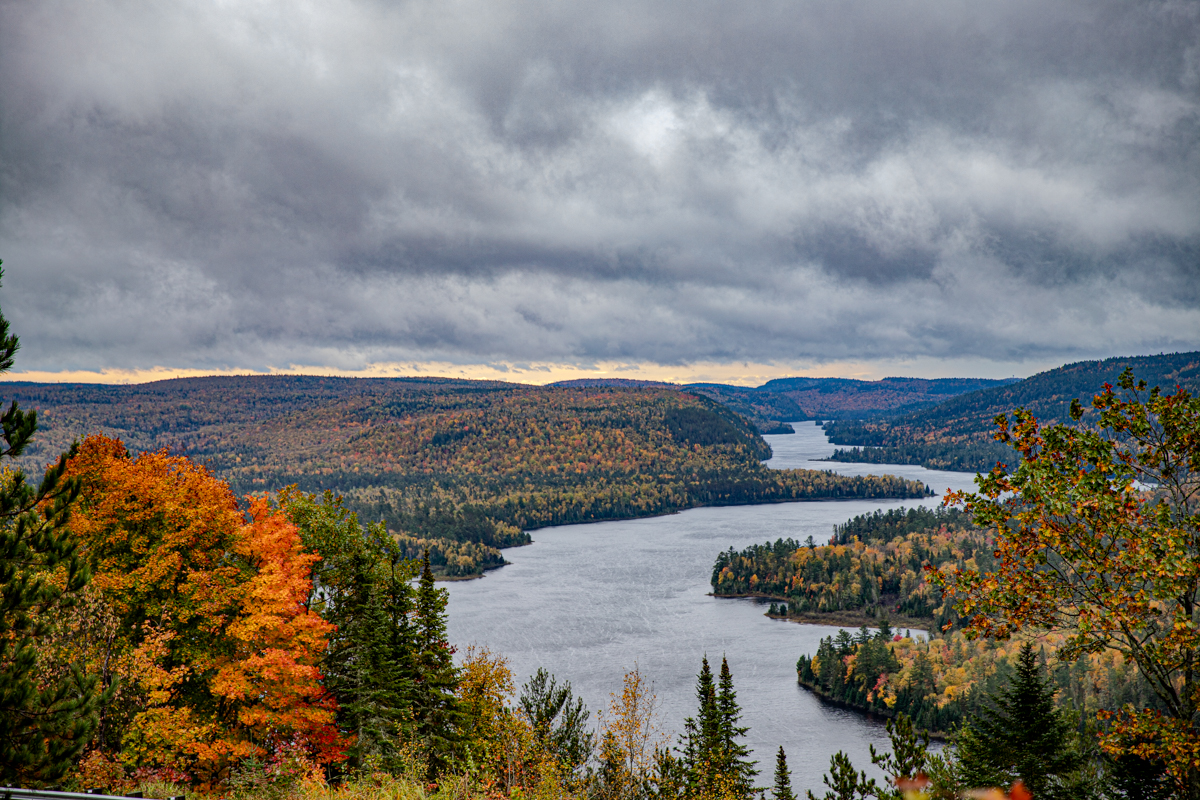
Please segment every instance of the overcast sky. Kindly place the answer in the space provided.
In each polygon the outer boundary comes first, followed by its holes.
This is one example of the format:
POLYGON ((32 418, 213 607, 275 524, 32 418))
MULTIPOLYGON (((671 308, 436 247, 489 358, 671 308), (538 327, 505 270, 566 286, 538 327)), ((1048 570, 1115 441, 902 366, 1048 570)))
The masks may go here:
POLYGON ((461 370, 533 380, 591 370, 647 377, 754 379, 789 374, 1009 376, 1085 358, 1200 349, 1200 2, 909 2, 612 0, 596 3, 471 0, 152 3, 0 0, 0 256, 6 264, 0 304, 24 343, 16 369, 32 376, 291 369, 356 373, 461 370))

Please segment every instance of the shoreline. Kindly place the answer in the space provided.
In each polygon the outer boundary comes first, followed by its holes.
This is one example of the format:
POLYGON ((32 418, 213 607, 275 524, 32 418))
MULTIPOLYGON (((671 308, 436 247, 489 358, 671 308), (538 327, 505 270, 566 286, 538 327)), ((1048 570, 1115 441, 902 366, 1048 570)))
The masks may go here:
MULTIPOLYGON (((797 684, 814 695, 822 703, 857 713, 875 721, 884 721, 895 719, 895 715, 887 713, 878 709, 868 709, 829 697, 816 686, 808 684, 797 678, 797 684)), ((930 740, 945 743, 950 741, 951 734, 944 731, 922 731, 928 734, 930 740)))
MULTIPOLYGON (((763 614, 772 619, 803 624, 815 624, 836 627, 860 627, 864 625, 877 629, 884 618, 894 630, 898 628, 916 629, 929 634, 934 626, 934 620, 930 618, 916 618, 898 614, 889 614, 885 616, 871 616, 861 611, 851 610, 819 612, 809 611, 787 616, 763 614)), ((773 595, 753 593, 739 594, 717 594, 709 591, 708 596, 723 599, 756 599, 768 601, 789 603, 788 598, 773 595)))
MULTIPOLYGON (((655 518, 683 513, 687 511, 704 508, 729 508, 746 506, 775 505, 790 503, 845 502, 871 500, 887 501, 892 500, 922 500, 939 495, 926 485, 927 494, 920 496, 892 497, 837 497, 791 498, 740 503, 707 503, 643 515, 617 516, 540 526, 524 529, 528 533, 549 528, 555 528, 579 525, 586 525, 614 521, 626 521, 655 518)), ((898 477, 886 474, 880 475, 869 475, 860 477, 898 477)))

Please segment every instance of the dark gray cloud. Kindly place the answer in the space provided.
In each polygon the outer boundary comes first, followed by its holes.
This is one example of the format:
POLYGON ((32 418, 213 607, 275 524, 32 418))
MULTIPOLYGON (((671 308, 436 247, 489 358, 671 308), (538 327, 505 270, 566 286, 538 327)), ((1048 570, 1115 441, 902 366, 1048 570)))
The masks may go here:
POLYGON ((914 359, 1042 360, 1200 347, 1200 3, 736 2, 582 4, 491 0, 132 4, 0 2, 0 254, 7 266, 3 306, 24 340, 24 369, 325 365, 348 369, 379 361, 747 361, 914 359))

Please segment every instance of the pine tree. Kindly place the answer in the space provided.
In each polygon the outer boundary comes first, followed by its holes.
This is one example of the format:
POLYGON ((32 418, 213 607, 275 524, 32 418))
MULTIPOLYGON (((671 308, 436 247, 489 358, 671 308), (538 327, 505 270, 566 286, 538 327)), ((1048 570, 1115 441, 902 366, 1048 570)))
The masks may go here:
POLYGON ((784 748, 780 745, 777 755, 773 791, 774 800, 796 800, 791 788, 790 779, 790 773, 787 764, 784 748))
POLYGON ((909 716, 900 712, 895 718, 887 722, 886 727, 891 746, 891 752, 879 753, 873 744, 869 746, 872 763, 888 776, 887 786, 895 788, 880 789, 876 796, 878 800, 905 800, 907 794, 900 784, 904 781, 912 780, 930 771, 930 767, 935 765, 940 769, 945 762, 929 755, 929 736, 927 731, 918 732, 909 716))
POLYGON ((594 748, 593 735, 585 726, 590 713, 584 705, 582 699, 574 698, 569 680, 558 686, 554 676, 540 667, 524 686, 519 701, 520 708, 529 722, 539 742, 571 775, 576 775, 589 760, 594 748))
MULTIPOLYGON (((0 476, 0 782, 25 786, 50 784, 61 778, 88 742, 95 729, 100 697, 94 677, 85 677, 78 668, 72 668, 67 679, 42 687, 38 674, 37 640, 47 632, 47 616, 69 604, 91 576, 67 528, 69 509, 79 493, 79 482, 63 478, 71 449, 49 468, 36 488, 26 482, 22 471, 7 469, 0 476), (62 576, 52 581, 50 573, 57 570, 62 576)), ((3 440, 0 459, 15 459, 27 448, 37 428, 37 412, 21 410, 15 400, 0 418, 3 440)), ((9 322, 0 313, 0 373, 10 370, 19 344, 17 337, 9 333, 9 322)))
POLYGON ((1013 680, 963 726, 957 745, 958 777, 962 784, 969 787, 1008 786, 1019 778, 1036 798, 1075 797, 1079 791, 1072 774, 1081 764, 1081 758, 1073 747, 1072 726, 1054 706, 1054 692, 1042 674, 1032 644, 1026 642, 1020 650, 1013 680))

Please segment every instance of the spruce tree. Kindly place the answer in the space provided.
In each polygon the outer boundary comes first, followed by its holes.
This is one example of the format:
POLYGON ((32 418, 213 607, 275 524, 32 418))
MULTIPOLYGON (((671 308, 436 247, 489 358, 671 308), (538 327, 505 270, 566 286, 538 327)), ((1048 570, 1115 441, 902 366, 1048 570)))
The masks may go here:
POLYGON ((458 670, 453 661, 454 648, 446 640, 446 615, 447 592, 436 588, 427 550, 423 554, 422 570, 416 594, 414 717, 415 732, 427 747, 429 759, 429 776, 432 780, 441 772, 458 748, 460 724, 463 716, 455 693, 458 685, 458 670))
POLYGON ((1081 766, 1081 758, 1073 746, 1072 726, 1054 706, 1054 692, 1042 674, 1032 644, 1026 643, 1021 647, 1012 681, 996 695, 992 696, 963 727, 956 747, 958 759, 957 776, 963 785, 973 788, 1010 785, 1019 778, 1036 798, 1075 797, 1079 791, 1072 774, 1081 766))
POLYGON ((790 779, 790 773, 787 764, 784 748, 780 745, 777 755, 774 777, 773 794, 774 800, 796 800, 791 788, 790 779))
POLYGON ((416 562, 405 557, 381 523, 361 526, 356 515, 345 508, 341 498, 327 491, 323 497, 301 493, 290 487, 279 492, 278 501, 299 529, 306 548, 322 557, 313 570, 313 593, 308 605, 335 626, 322 667, 325 686, 337 700, 339 727, 354 739, 347 752, 349 769, 360 769, 369 757, 377 758, 385 769, 398 768, 399 742, 410 737, 414 718, 416 658, 413 579, 418 575, 416 562))
MULTIPOLYGON (((38 674, 37 640, 46 634, 48 616, 69 605, 91 576, 67 527, 69 511, 79 492, 78 482, 63 479, 71 449, 49 468, 36 487, 27 483, 23 472, 8 467, 0 477, 0 783, 23 786, 45 785, 59 780, 82 751, 95 730, 100 700, 95 677, 87 677, 75 666, 65 680, 44 685, 38 674)), ((36 411, 22 411, 14 400, 0 418, 0 459, 16 459, 29 446, 37 428, 36 411)), ((9 331, 9 322, 0 313, 0 373, 10 370, 20 344, 9 331)))
POLYGON ((685 721, 681 754, 687 774, 687 793, 688 797, 712 796, 715 790, 720 742, 720 716, 718 711, 716 690, 706 654, 702 659, 702 668, 697 678, 696 693, 699 707, 697 718, 688 717, 685 721))
POLYGON ((348 766, 354 769, 361 768, 369 756, 387 758, 399 731, 400 703, 389 687, 390 652, 387 647, 388 623, 372 573, 371 561, 365 552, 355 553, 348 565, 352 570, 347 586, 341 586, 325 617, 338 627, 329 642, 329 647, 323 666, 325 685, 338 701, 339 726, 353 736, 353 743, 348 750, 348 766))
POLYGON ((722 658, 717 699, 718 723, 718 769, 733 786, 735 792, 741 796, 749 796, 753 787, 753 779, 757 772, 754 768, 754 762, 749 760, 749 749, 738 741, 747 733, 748 727, 740 726, 741 709, 737 702, 731 674, 726 657, 722 658))

